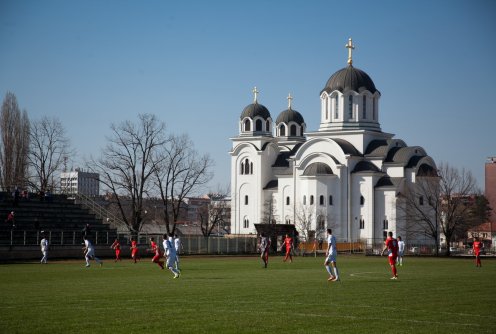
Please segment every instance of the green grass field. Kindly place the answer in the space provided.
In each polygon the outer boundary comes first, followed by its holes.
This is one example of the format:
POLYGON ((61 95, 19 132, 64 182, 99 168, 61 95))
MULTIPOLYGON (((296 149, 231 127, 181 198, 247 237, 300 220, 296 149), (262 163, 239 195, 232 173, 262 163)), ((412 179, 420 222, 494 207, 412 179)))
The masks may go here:
POLYGON ((36 263, 6 264, 0 265, 0 288, 1 294, 0 333, 270 333, 496 333, 496 260, 483 260, 483 268, 475 268, 472 259, 405 258, 405 265, 399 268, 399 281, 390 280, 390 270, 385 257, 372 257, 341 255, 337 258, 342 282, 327 282, 327 274, 322 264, 323 258, 299 257, 291 264, 282 262, 282 257, 270 257, 269 269, 263 269, 257 257, 214 257, 210 258, 182 257, 182 277, 173 280, 170 271, 161 270, 147 258, 135 265, 128 260, 118 263, 106 259, 103 268, 94 264, 89 268, 84 268, 84 261, 53 261, 46 265, 36 263))

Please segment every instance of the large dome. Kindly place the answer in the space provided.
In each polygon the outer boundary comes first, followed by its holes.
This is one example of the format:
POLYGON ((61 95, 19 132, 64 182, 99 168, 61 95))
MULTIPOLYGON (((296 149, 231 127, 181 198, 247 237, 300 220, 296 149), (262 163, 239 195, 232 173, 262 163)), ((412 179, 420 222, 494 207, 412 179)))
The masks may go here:
POLYGON ((276 121, 276 125, 282 122, 287 124, 291 122, 294 122, 298 124, 298 125, 302 125, 304 122, 303 116, 297 111, 290 108, 286 110, 281 112, 278 116, 276 121))
POLYGON ((254 119, 257 115, 265 120, 271 117, 270 113, 266 107, 256 102, 245 107, 240 117, 241 120, 247 117, 254 119))
POLYGON ((349 66, 340 70, 336 72, 330 77, 321 93, 325 91, 325 92, 330 93, 335 90, 339 90, 342 94, 344 91, 351 90, 356 92, 360 92, 364 90, 370 91, 373 95, 377 90, 374 83, 367 73, 350 65, 349 66))

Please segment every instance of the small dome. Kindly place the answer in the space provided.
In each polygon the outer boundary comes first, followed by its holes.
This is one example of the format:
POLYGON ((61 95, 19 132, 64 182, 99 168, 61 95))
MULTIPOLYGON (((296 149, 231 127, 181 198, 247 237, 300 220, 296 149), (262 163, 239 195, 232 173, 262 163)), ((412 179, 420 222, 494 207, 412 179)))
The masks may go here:
POLYGON ((356 92, 360 92, 364 90, 369 90, 373 95, 377 90, 374 83, 367 73, 350 65, 349 66, 340 70, 336 72, 330 77, 321 93, 325 91, 325 92, 330 93, 335 90, 339 90, 342 94, 344 91, 351 90, 356 92))
POLYGON ((271 117, 270 114, 269 110, 264 106, 256 102, 245 107, 240 117, 241 120, 245 118, 246 117, 253 119, 258 116, 264 118, 262 119, 266 120, 271 117))
POLYGON ((298 124, 298 125, 302 125, 304 122, 303 116, 297 111, 290 108, 286 110, 281 112, 278 116, 276 122, 276 124, 282 123, 286 123, 287 124, 291 122, 294 122, 298 124))

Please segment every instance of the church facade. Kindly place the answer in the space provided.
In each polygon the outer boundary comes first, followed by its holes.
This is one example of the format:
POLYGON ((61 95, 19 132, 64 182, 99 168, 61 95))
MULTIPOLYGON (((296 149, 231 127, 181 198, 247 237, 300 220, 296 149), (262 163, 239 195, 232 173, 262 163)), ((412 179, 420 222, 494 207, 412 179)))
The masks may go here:
POLYGON ((317 131, 308 131, 302 114, 292 108, 290 95, 287 110, 280 112, 274 121, 268 109, 258 101, 256 87, 254 91, 254 101, 243 109, 239 119, 239 135, 232 138, 231 167, 231 234, 256 234, 255 223, 294 224, 302 238, 323 237, 327 228, 331 228, 338 241, 356 241, 366 239, 382 239, 387 231, 393 231, 396 236, 406 230, 407 223, 400 213, 398 196, 405 184, 414 183, 417 176, 436 170, 436 164, 421 146, 408 146, 402 139, 395 139, 393 134, 382 132, 379 121, 381 94, 368 74, 353 66, 352 53, 353 46, 351 38, 346 46, 349 50, 348 65, 331 76, 320 93, 320 125, 317 131))

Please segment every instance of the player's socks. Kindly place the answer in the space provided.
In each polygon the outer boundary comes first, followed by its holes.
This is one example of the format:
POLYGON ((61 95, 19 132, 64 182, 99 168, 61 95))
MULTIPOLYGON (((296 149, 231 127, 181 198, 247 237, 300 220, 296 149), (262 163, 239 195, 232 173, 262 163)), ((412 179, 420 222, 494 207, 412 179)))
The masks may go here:
POLYGON ((325 266, 326 269, 330 276, 331 275, 332 277, 332 272, 330 266, 326 265, 328 266, 325 266))
POLYGON ((336 280, 339 280, 339 275, 338 268, 336 267, 332 268, 334 269, 334 275, 336 278, 336 280))

